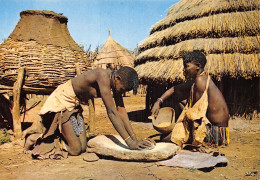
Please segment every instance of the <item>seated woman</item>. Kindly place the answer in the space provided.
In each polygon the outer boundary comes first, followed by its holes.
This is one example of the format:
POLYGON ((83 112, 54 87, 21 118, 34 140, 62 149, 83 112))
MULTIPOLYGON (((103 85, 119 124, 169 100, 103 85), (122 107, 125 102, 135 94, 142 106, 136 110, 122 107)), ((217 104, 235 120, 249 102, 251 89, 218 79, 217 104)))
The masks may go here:
POLYGON ((183 57, 184 73, 185 77, 188 81, 179 85, 172 87, 165 92, 155 103, 152 109, 152 115, 158 114, 159 108, 161 103, 173 94, 177 94, 181 100, 188 99, 188 101, 183 110, 176 123, 171 133, 162 138, 163 141, 171 141, 177 144, 181 147, 186 143, 190 143, 195 146, 201 144, 207 135, 210 135, 210 132, 207 133, 207 127, 214 126, 215 132, 213 129, 216 144, 219 142, 218 136, 219 130, 225 134, 228 126, 229 116, 229 111, 226 103, 224 98, 222 94, 212 80, 210 76, 205 73, 204 68, 207 61, 205 55, 198 50, 188 53, 183 57))

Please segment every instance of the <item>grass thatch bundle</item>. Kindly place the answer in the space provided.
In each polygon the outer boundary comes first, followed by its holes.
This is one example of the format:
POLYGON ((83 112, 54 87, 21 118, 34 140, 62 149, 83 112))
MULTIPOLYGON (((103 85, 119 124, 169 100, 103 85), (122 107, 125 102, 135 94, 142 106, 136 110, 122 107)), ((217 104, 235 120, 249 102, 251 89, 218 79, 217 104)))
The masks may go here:
POLYGON ((154 25, 152 29, 151 30, 151 34, 155 32, 155 31, 159 31, 166 28, 174 25, 182 21, 196 19, 205 16, 216 14, 224 13, 239 12, 255 10, 258 10, 260 6, 260 1, 258 0, 218 0, 214 1, 210 0, 181 0, 176 4, 170 8, 169 8, 167 16, 163 19, 154 25))
POLYGON ((147 62, 136 67, 135 69, 138 73, 139 78, 141 78, 141 82, 142 82, 148 79, 152 79, 153 81, 162 82, 168 81, 172 82, 173 80, 176 81, 180 81, 184 79, 183 73, 182 70, 183 64, 181 59, 179 60, 174 61, 170 60, 163 60, 151 62, 147 61, 147 62))
POLYGON ((109 31, 109 36, 106 42, 98 54, 92 66, 95 68, 100 67, 105 69, 108 64, 112 67, 116 69, 119 69, 119 67, 126 66, 134 67, 133 66, 134 58, 132 57, 128 51, 128 50, 123 47, 117 42, 113 39, 109 31))
POLYGON ((160 30, 162 31, 157 31, 150 35, 143 43, 140 47, 140 51, 144 51, 145 49, 160 46, 170 45, 178 43, 182 41, 197 38, 216 38, 229 37, 250 36, 254 36, 259 34, 260 29, 259 25, 260 19, 260 15, 259 10, 254 10, 256 11, 239 12, 225 13, 203 17, 197 19, 189 20, 184 21, 166 29, 160 30))
POLYGON ((85 53, 76 43, 71 37, 67 28, 67 23, 68 19, 60 14, 55 13, 51 11, 37 11, 30 10, 21 12, 21 17, 16 27, 7 40, 0 45, 0 74, 1 84, 11 86, 16 81, 17 75, 16 70, 21 67, 26 67, 25 85, 29 87, 41 87, 45 88, 54 87, 70 79, 76 75, 75 68, 75 63, 79 63, 82 70, 87 70, 90 63, 85 53))
POLYGON ((173 45, 165 46, 158 46, 147 50, 139 54, 139 55, 135 60, 135 64, 139 64, 146 61, 150 61, 160 59, 177 59, 182 57, 184 53, 194 50, 203 50, 205 54, 209 54, 232 53, 239 53, 248 54, 260 51, 260 36, 259 35, 255 36, 232 37, 214 38, 206 38, 208 39, 200 38, 183 41, 179 43, 173 45))
MULTIPOLYGON (((205 67, 205 71, 214 74, 215 78, 219 79, 223 76, 229 76, 233 78, 240 77, 247 79, 251 79, 252 77, 259 76, 260 72, 260 66, 259 61, 260 57, 260 53, 256 54, 246 54, 235 53, 231 54, 211 54, 207 56, 207 63, 205 67)), ((146 63, 139 65, 135 68, 142 82, 146 80, 151 79, 158 82, 175 82, 184 81, 185 79, 183 75, 183 67, 182 58, 174 61, 170 60, 151 61, 147 61, 146 63)))
POLYGON ((139 54, 135 60, 135 67, 138 72, 140 78, 151 81, 156 80, 179 81, 183 77, 182 72, 183 66, 179 63, 174 63, 174 61, 180 61, 185 53, 195 50, 200 50, 204 52, 207 57, 206 71, 220 80, 222 76, 250 78, 260 76, 259 67, 260 39, 260 28, 259 24, 260 20, 260 2, 257 0, 248 0, 250 1, 238 0, 231 1, 227 0, 218 0, 214 1, 204 0, 181 0, 170 8, 166 17, 152 27, 150 34, 139 47, 139 54), (160 68, 156 68, 160 62, 160 68))

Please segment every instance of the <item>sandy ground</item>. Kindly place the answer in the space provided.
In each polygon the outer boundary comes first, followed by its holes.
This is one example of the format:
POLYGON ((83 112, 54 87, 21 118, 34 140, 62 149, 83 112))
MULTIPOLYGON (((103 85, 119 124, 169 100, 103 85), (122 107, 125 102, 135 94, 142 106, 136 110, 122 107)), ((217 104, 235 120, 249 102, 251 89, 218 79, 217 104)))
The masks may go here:
MULTIPOLYGON (((217 167, 212 169, 207 172, 200 170, 173 167, 157 166, 155 162, 128 162, 102 158, 98 161, 94 162, 89 162, 83 161, 84 154, 77 156, 71 156, 64 160, 32 160, 31 156, 23 153, 23 148, 14 142, 6 143, 0 146, 0 180, 11 179, 98 179, 132 179, 136 180, 149 179, 160 179, 164 180, 169 179, 255 179, 260 179, 259 171, 260 169, 260 127, 259 120, 247 120, 240 118, 233 118, 230 122, 230 128, 231 144, 227 147, 219 149, 220 153, 225 154, 229 161, 227 167, 217 167)), ((132 96, 124 98, 126 108, 132 120, 131 122, 135 132, 139 138, 144 138, 157 133, 152 127, 151 122, 143 122, 142 117, 140 115, 145 106, 145 97, 140 96, 132 96)), ((95 134, 117 134, 107 116, 106 111, 101 99, 95 99, 96 115, 95 134)), ((31 122, 39 119, 38 113, 42 104, 27 112, 24 122, 31 122)), ((85 105, 83 117, 87 117, 88 109, 85 105)))

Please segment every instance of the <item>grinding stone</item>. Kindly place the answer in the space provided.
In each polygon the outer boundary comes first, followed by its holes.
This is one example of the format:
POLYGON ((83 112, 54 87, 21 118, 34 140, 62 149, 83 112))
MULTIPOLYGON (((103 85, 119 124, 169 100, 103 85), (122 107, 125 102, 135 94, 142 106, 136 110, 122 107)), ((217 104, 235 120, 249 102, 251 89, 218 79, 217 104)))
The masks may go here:
POLYGON ((118 135, 100 135, 88 141, 88 152, 93 152, 100 155, 112 157, 123 160, 142 161, 154 161, 163 160, 167 159, 171 157, 175 154, 177 150, 177 146, 175 144, 169 143, 165 143, 161 142, 156 144, 155 148, 151 150, 130 150, 122 138, 118 135))

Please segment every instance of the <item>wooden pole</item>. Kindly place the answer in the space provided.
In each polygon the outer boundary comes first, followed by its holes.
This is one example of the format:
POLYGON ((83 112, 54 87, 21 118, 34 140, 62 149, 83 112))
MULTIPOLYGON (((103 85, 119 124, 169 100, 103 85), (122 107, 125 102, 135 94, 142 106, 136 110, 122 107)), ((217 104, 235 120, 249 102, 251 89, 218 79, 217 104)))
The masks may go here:
MULTIPOLYGON (((89 119, 88 126, 89 124, 89 129, 87 133, 87 137, 89 137, 93 135, 94 134, 95 124, 95 114, 94 99, 90 99, 88 100, 89 110, 89 119)), ((81 69, 80 71, 79 63, 76 63, 75 65, 76 69, 76 73, 77 75, 81 74, 81 69)), ((87 123, 86 121, 85 123, 87 123)))
MULTIPOLYGON (((30 87, 23 85, 23 92, 27 94, 48 94, 48 95, 52 93, 55 89, 56 88, 38 88, 30 87)), ((13 91, 13 87, 9 86, 1 85, 0 83, 0 94, 6 94, 6 93, 11 96, 14 96, 12 95, 13 91)))
POLYGON ((77 64, 76 62, 75 66, 76 70, 76 75, 80 75, 81 73, 80 67, 78 62, 77 64))
POLYGON ((20 103, 21 91, 23 83, 24 78, 25 68, 23 67, 18 69, 18 75, 17 80, 14 84, 13 91, 13 106, 12 110, 13 118, 13 125, 14 135, 15 139, 20 139, 22 136, 22 132, 20 116, 20 103))

